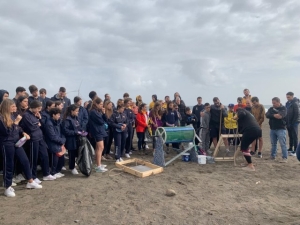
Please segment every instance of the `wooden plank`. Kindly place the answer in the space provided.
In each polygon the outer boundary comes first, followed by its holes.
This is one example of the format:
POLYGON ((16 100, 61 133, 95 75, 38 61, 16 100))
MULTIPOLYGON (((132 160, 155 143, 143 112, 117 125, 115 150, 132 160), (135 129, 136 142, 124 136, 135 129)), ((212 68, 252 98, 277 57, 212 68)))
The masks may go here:
POLYGON ((234 157, 215 157, 214 160, 217 161, 234 161, 234 157))
POLYGON ((163 168, 145 161, 138 159, 133 158, 125 161, 120 162, 116 162, 115 165, 119 168, 126 172, 141 178, 156 174, 163 172, 163 168), (152 169, 152 170, 141 172, 130 167, 126 166, 126 164, 130 164, 131 163, 135 163, 146 166, 152 169))
POLYGON ((236 138, 244 136, 241 134, 221 134, 222 138, 236 138))
POLYGON ((218 154, 221 143, 221 142, 224 140, 220 137, 216 147, 214 151, 213 157, 215 158, 217 155, 218 154))

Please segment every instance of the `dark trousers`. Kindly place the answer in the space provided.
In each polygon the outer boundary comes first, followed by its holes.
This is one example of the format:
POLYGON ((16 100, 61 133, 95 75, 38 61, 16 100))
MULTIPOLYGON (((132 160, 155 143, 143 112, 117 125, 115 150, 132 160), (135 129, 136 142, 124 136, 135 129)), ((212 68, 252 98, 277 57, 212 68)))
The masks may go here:
POLYGON ((125 145, 126 141, 127 132, 120 132, 114 131, 114 137, 115 153, 115 159, 120 159, 124 150, 125 145))
POLYGON ((103 151, 102 155, 106 155, 110 154, 111 147, 113 139, 113 129, 111 128, 110 127, 107 133, 109 135, 105 138, 104 145, 104 151, 103 151))
POLYGON ((138 142, 138 150, 145 149, 145 143, 146 145, 145 140, 145 132, 137 132, 138 142))
POLYGON ((64 155, 60 157, 57 156, 56 153, 51 153, 51 158, 52 164, 51 171, 51 175, 55 175, 57 173, 61 172, 62 168, 64 165, 64 155))
POLYGON ((3 145, 2 152, 1 150, 3 157, 3 175, 4 187, 7 188, 11 186, 12 184, 13 175, 14 169, 14 157, 18 158, 19 161, 22 166, 25 176, 26 179, 29 180, 32 178, 32 175, 28 158, 27 157, 23 148, 18 148, 13 145, 3 145))
MULTIPOLYGON (((228 138, 229 145, 231 142, 232 144, 233 145, 239 145, 240 143, 240 138, 238 137, 234 138, 228 138)), ((238 135, 237 130, 237 128, 233 129, 227 129, 226 127, 226 134, 234 134, 238 135)))
POLYGON ((289 139, 289 146, 291 150, 293 148, 294 151, 296 151, 298 144, 298 126, 299 124, 298 123, 290 126, 287 126, 288 133, 289 139))
POLYGON ((0 153, 0 171, 3 171, 3 154, 1 150, 0 153))
POLYGON ((127 128, 128 136, 126 140, 125 149, 126 149, 126 153, 129 153, 132 147, 132 143, 133 129, 132 125, 130 123, 127 128))
POLYGON ((47 176, 50 174, 49 167, 49 158, 47 149, 46 144, 43 139, 39 141, 31 141, 30 144, 30 157, 29 159, 32 172, 32 175, 33 179, 37 178, 37 168, 38 158, 40 158, 41 165, 43 174, 43 176, 47 176))
POLYGON ((72 170, 75 168, 75 159, 78 155, 78 151, 76 150, 68 150, 69 162, 69 169, 72 170))

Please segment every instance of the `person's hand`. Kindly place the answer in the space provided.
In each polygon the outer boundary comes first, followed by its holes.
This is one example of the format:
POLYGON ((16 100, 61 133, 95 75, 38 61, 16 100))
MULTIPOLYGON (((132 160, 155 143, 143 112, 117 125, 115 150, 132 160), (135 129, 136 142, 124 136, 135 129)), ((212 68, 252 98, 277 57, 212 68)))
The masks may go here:
POLYGON ((22 116, 20 115, 18 115, 15 120, 16 121, 14 121, 16 125, 18 125, 22 118, 22 116))
POLYGON ((279 119, 281 119, 283 117, 279 114, 274 114, 274 118, 279 119))
POLYGON ((222 104, 220 104, 220 109, 224 109, 224 105, 222 104))
POLYGON ((105 114, 105 108, 102 108, 102 113, 105 114))
POLYGON ((38 111, 35 115, 38 119, 41 119, 41 115, 38 111))
POLYGON ((238 120, 238 115, 236 114, 233 118, 233 120, 238 120))
POLYGON ((40 121, 38 124, 39 128, 41 125, 40 121))
POLYGON ((30 137, 27 133, 23 132, 24 137, 26 137, 26 140, 30 140, 30 137))

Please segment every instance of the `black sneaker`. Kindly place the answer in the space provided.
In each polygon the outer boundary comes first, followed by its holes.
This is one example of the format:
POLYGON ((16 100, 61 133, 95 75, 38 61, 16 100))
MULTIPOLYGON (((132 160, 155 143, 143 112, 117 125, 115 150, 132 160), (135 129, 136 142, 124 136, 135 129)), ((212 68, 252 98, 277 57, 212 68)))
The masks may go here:
POLYGON ((255 155, 255 152, 251 151, 250 153, 252 156, 255 155))
POLYGON ((258 158, 262 158, 262 153, 260 152, 258 152, 258 158))
POLYGON ((294 149, 290 148, 289 147, 288 152, 292 152, 293 150, 294 149))

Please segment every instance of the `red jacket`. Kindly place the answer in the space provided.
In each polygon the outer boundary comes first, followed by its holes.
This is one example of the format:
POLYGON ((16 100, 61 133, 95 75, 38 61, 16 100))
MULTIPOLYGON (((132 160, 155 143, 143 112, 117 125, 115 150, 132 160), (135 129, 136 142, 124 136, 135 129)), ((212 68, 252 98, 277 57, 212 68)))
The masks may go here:
POLYGON ((145 132, 145 128, 146 129, 148 125, 145 115, 142 113, 138 113, 136 116, 136 132, 145 132))

